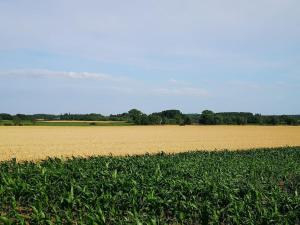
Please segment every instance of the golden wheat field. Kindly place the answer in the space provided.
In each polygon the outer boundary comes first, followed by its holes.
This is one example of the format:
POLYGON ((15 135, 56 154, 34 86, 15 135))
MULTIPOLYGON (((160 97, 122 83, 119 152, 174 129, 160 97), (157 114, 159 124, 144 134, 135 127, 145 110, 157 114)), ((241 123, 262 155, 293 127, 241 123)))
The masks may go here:
POLYGON ((288 126, 142 126, 110 127, 50 127, 25 126, 21 127, 0 127, 0 160, 8 160, 15 157, 18 161, 27 160, 35 160, 44 159, 48 157, 66 157, 75 156, 108 155, 110 154, 117 155, 152 153, 163 151, 168 152, 179 152, 193 150, 216 150, 227 149, 232 150, 262 147, 295 146, 300 146, 300 126, 296 127, 288 126))

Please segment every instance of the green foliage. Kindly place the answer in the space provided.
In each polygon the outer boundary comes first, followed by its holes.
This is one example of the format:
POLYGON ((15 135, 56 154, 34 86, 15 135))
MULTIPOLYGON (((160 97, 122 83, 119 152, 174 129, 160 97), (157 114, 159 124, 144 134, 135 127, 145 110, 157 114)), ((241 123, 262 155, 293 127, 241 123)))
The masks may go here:
POLYGON ((131 121, 136 124, 139 125, 147 125, 148 123, 147 119, 147 115, 146 115, 140 111, 136 109, 131 109, 128 113, 128 115, 130 119, 130 121, 131 121))
POLYGON ((153 125, 157 124, 161 124, 162 123, 162 119, 159 115, 153 114, 152 114, 148 116, 149 124, 153 125))
MULTIPOLYGON (((65 121, 67 122, 55 121, 50 122, 44 121, 38 121, 34 120, 28 121, 19 121, 23 126, 69 126, 128 126, 133 125, 133 124, 126 121, 104 121, 106 122, 100 121, 93 122, 83 121, 65 121)), ((18 121, 3 120, 4 121, 0 121, 0 125, 9 126, 18 125, 18 121)))
POLYGON ((184 115, 183 118, 183 125, 191 125, 192 124, 192 120, 191 117, 187 116, 189 115, 184 115))
POLYGON ((64 114, 59 116, 59 119, 62 120, 70 120, 87 121, 103 121, 107 120, 107 118, 100 114, 92 113, 90 114, 64 114))
POLYGON ((108 157, 74 158, 65 161, 58 159, 49 159, 39 163, 25 162, 20 164, 13 161, 0 163, 0 223, 7 224, 299 224, 300 212, 300 164, 300 147, 289 148, 266 149, 237 152, 194 152, 168 155, 164 154, 124 157, 108 157))
POLYGON ((178 110, 167 110, 163 111, 160 113, 162 117, 165 117, 170 119, 174 119, 179 117, 183 114, 178 110))
POLYGON ((201 115, 199 121, 200 124, 210 125, 214 125, 218 123, 217 122, 216 118, 217 118, 213 111, 208 110, 204 110, 201 115))
POLYGON ((159 113, 153 113, 149 115, 145 114, 137 109, 133 109, 128 112, 128 115, 130 119, 134 124, 139 125, 150 125, 171 124, 187 124, 191 121, 185 117, 189 117, 184 115, 178 110, 169 110, 163 111, 159 113))
POLYGON ((12 120, 13 118, 14 117, 9 114, 5 113, 0 113, 0 116, 2 120, 12 120))
POLYGON ((129 123, 125 121, 119 121, 107 122, 109 121, 103 122, 99 121, 95 122, 74 121, 70 122, 62 122, 56 121, 58 122, 52 122, 36 121, 35 124, 29 124, 27 125, 44 126, 125 126, 134 125, 131 123, 129 123))
POLYGON ((16 126, 22 126, 23 124, 22 120, 20 120, 22 119, 17 116, 13 118, 13 124, 16 126))
MULTIPOLYGON (((137 109, 132 109, 127 113, 105 116, 96 113, 86 114, 64 114, 60 115, 40 114, 27 115, 23 114, 10 115, 4 113, 0 114, 0 125, 51 125, 41 122, 44 120, 60 121, 61 120, 75 120, 74 124, 54 123, 50 126, 66 126, 64 125, 85 126, 90 124, 83 121, 90 121, 91 125, 95 125, 93 121, 120 121, 120 123, 134 124, 139 125, 159 125, 163 124, 180 125, 198 124, 211 125, 227 124, 238 125, 254 124, 261 125, 300 125, 300 115, 272 115, 268 116, 264 115, 240 112, 215 113, 210 110, 205 110, 200 114, 184 114, 180 111, 175 109, 158 112, 148 115, 137 109)), ((115 125, 117 124, 107 123, 111 125, 115 125)))
MULTIPOLYGON (((267 125, 296 125, 300 123, 297 120, 298 116, 289 116, 285 115, 277 116, 273 115, 269 116, 264 116, 259 114, 255 114, 242 112, 235 112, 219 113, 215 113, 212 111, 208 110, 204 110, 201 115, 200 115, 198 120, 199 124, 210 125, 217 125, 221 124, 234 125, 244 125, 248 124, 267 125)), ((192 117, 194 121, 196 120, 197 116, 197 114, 192 114, 192 117)))
POLYGON ((164 124, 181 125, 190 124, 192 123, 190 117, 187 115, 182 114, 179 110, 166 110, 161 112, 153 113, 149 115, 147 115, 138 110, 134 109, 128 112, 129 117, 131 121, 135 124, 140 125, 159 125, 164 124))
POLYGON ((131 118, 135 118, 141 116, 143 113, 140 111, 136 109, 131 109, 128 113, 128 114, 131 118))

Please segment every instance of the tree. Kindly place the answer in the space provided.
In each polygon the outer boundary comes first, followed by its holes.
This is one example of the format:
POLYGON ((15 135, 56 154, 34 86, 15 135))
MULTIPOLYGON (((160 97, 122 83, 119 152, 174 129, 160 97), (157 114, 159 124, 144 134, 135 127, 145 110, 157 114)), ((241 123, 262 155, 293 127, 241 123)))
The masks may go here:
POLYGON ((223 124, 223 116, 219 115, 216 115, 215 113, 214 118, 214 124, 223 124))
POLYGON ((23 126, 22 121, 19 117, 15 116, 13 119, 13 124, 16 126, 22 126, 22 124, 23 126))
POLYGON ((297 125, 297 120, 295 118, 288 116, 285 118, 285 123, 288 125, 297 125))
POLYGON ((174 119, 175 119, 176 124, 183 124, 184 120, 183 121, 183 116, 180 114, 176 114, 174 119))
POLYGON ((279 118, 276 116, 270 116, 267 122, 268 122, 268 124, 276 125, 279 124, 279 118))
POLYGON ((13 120, 13 116, 12 116, 9 114, 5 113, 1 113, 0 115, 3 121, 4 120, 13 120))
POLYGON ((261 115, 259 114, 255 114, 253 117, 253 121, 252 119, 251 123, 256 124, 263 124, 263 119, 261 115))
POLYGON ((162 121, 161 124, 167 124, 167 120, 166 117, 162 117, 162 121))
POLYGON ((201 115, 199 121, 200 124, 211 125, 216 123, 215 119, 215 115, 213 111, 208 110, 204 110, 201 115))
POLYGON ((24 121, 25 120, 30 120, 31 116, 30 116, 23 114, 16 114, 16 117, 20 118, 19 119, 24 121))
POLYGON ((190 117, 185 115, 184 118, 184 124, 187 125, 191 125, 192 123, 192 121, 190 117))
POLYGON ((148 118, 149 124, 156 125, 157 124, 161 124, 162 123, 162 119, 159 115, 153 114, 149 115, 148 118))
POLYGON ((237 124, 239 125, 243 125, 247 124, 247 119, 245 117, 239 116, 237 118, 237 124))
POLYGON ((132 110, 128 111, 129 117, 131 117, 133 119, 142 115, 143 113, 140 111, 136 109, 130 109, 132 110))
POLYGON ((166 110, 161 112, 161 114, 162 116, 167 118, 170 119, 175 119, 182 116, 182 114, 180 110, 176 110, 172 109, 173 110, 166 110))
POLYGON ((140 117, 139 121, 140 123, 138 124, 143 125, 149 125, 149 120, 147 115, 146 114, 142 114, 140 117))
POLYGON ((128 113, 130 119, 136 124, 144 124, 148 123, 147 120, 149 119, 145 118, 145 115, 147 118, 147 115, 144 114, 140 111, 136 109, 131 109, 128 113))

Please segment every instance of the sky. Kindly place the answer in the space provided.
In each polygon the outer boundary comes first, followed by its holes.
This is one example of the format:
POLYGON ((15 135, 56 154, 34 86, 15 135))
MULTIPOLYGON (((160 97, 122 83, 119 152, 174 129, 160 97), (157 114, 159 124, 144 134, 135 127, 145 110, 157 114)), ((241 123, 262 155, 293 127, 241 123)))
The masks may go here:
POLYGON ((122 1, 84 0, 0 0, 0 112, 13 113, 101 113, 105 115, 125 112, 132 108, 137 108, 147 113, 155 112, 167 109, 178 109, 186 113, 199 113, 205 109, 210 109, 217 112, 230 112, 235 111, 268 114, 300 114, 300 0, 130 0, 122 1))

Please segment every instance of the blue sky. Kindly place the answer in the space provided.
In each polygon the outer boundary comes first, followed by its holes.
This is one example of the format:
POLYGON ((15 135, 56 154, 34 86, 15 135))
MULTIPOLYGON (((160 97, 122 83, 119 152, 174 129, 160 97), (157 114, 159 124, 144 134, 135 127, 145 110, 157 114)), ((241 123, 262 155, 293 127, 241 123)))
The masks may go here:
POLYGON ((85 113, 94 112, 106 114, 123 112, 133 108, 138 108, 147 113, 173 108, 179 109, 186 113, 199 112, 205 109, 211 109, 215 111, 246 111, 267 114, 300 114, 300 0, 294 0, 206 0, 162 0, 140 0, 116 1, 88 0, 84 1, 74 0, 0 0, 0 111, 10 113, 85 113))

